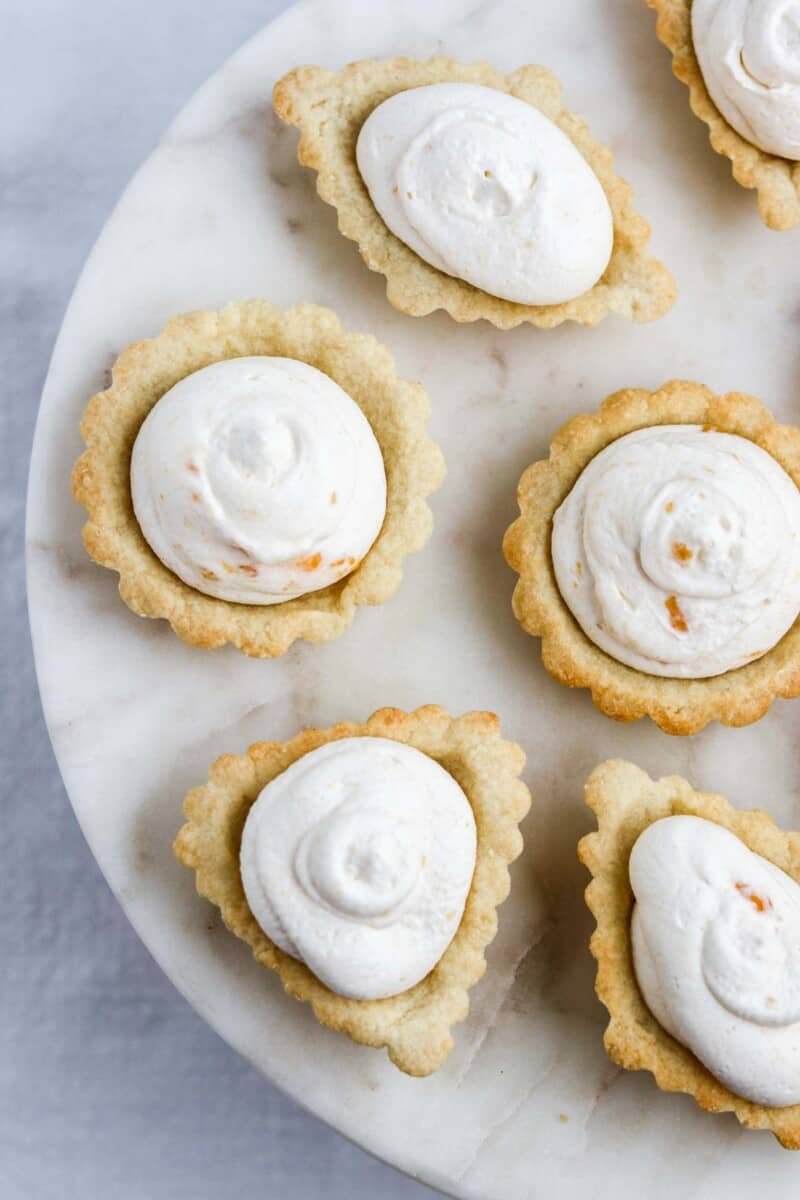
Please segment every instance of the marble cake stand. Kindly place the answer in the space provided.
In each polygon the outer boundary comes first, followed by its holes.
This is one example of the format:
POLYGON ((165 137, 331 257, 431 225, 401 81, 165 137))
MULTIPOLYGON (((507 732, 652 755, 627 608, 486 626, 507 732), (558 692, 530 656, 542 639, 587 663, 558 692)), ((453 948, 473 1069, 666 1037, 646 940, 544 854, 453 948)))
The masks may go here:
POLYGON ((595 998, 576 839, 591 826, 580 793, 588 769, 604 757, 626 755, 656 774, 677 771, 745 806, 764 804, 788 825, 798 827, 800 704, 779 703, 759 725, 741 731, 712 727, 692 739, 670 739, 646 721, 622 728, 595 712, 587 696, 558 687, 540 666, 538 647, 519 630, 509 610, 513 578, 500 556, 501 534, 514 515, 516 480, 563 420, 623 386, 655 386, 672 376, 702 379, 716 389, 751 390, 787 419, 799 421, 797 234, 769 234, 692 117, 644 3, 512 0, 319 0, 298 5, 248 43, 196 95, 130 184, 90 256, 61 329, 42 403, 32 463, 28 532, 31 619, 44 709, 66 787, 91 848, 133 925, 175 984, 221 1035, 283 1089, 361 1145, 406 1171, 456 1196, 487 1199, 632 1197, 745 1200, 767 1185, 771 1200, 790 1200, 800 1185, 800 1163, 766 1134, 744 1133, 732 1118, 704 1115, 689 1098, 662 1096, 647 1075, 620 1074, 601 1048, 605 1015, 595 998), (350 328, 372 331, 394 351, 401 373, 424 380, 432 399, 432 429, 449 460, 449 482, 434 499, 436 532, 427 550, 409 561, 400 595, 382 609, 361 611, 348 635, 328 647, 296 646, 281 662, 250 661, 231 649, 209 654, 183 646, 163 623, 139 621, 117 598, 115 577, 88 562, 80 543, 81 512, 68 496, 69 470, 80 449, 78 415, 123 345, 154 333, 172 313, 262 295, 282 305, 309 300, 335 307, 350 328), (170 854, 185 789, 202 779, 213 756, 263 737, 286 737, 302 724, 364 717, 383 703, 406 707, 432 700, 451 708, 492 707, 527 750, 534 805, 489 967, 446 1067, 427 1081, 405 1078, 377 1054, 321 1029, 224 929, 170 854), (368 271, 295 160, 296 135, 273 118, 269 98, 274 79, 299 62, 337 66, 358 57, 442 52, 511 69, 523 62, 545 62, 563 78, 568 105, 590 117, 654 226, 654 248, 676 273, 681 299, 667 319, 641 328, 614 317, 594 329, 495 331, 483 325, 459 327, 442 314, 416 321, 395 313, 385 301, 383 280, 368 271))

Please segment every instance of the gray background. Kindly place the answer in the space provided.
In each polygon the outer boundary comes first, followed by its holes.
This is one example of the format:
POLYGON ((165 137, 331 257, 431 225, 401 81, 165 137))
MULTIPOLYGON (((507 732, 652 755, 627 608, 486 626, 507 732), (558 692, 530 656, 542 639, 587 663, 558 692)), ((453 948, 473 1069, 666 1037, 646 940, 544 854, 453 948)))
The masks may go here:
POLYGON ((7 389, 0 411, 3 462, 0 495, 3 683, 0 718, 4 797, 0 868, 0 1192, 1 1200, 95 1200, 226 1200, 230 1197, 316 1197, 337 1200, 362 1194, 381 1200, 422 1200, 435 1194, 364 1155, 274 1090, 205 1026, 163 976, 126 922, 85 846, 63 791, 40 711, 26 621, 22 551, 25 483, 34 422, 52 345, 79 270, 118 194, 182 104, 239 44, 288 5, 278 0, 0 0, 3 58, 0 67, 0 263, 2 270, 0 337, 7 389))

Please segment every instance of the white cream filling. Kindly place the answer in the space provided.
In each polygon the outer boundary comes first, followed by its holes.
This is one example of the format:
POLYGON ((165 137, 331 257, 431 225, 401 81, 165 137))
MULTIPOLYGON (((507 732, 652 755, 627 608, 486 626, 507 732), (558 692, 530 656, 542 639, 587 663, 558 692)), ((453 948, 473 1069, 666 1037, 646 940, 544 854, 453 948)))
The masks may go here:
POLYGON ((618 661, 653 675, 693 678, 716 676, 762 656, 780 640, 800 614, 800 491, 773 456, 745 438, 690 425, 649 427, 626 435, 605 448, 588 464, 553 518, 552 560, 561 595, 588 638, 618 661))
POLYGON ((361 129, 356 150, 358 167, 375 207, 390 230, 429 264, 494 296, 525 304, 555 304, 577 297, 591 288, 604 273, 613 247, 613 222, 609 205, 598 178, 565 133, 533 106, 493 88, 459 83, 442 83, 403 91, 387 99, 372 112, 361 129))
POLYGON ((637 840, 629 861, 630 882, 636 899, 631 926, 635 970, 646 1004, 661 1025, 699 1058, 713 1075, 738 1095, 768 1106, 784 1107, 800 1102, 800 886, 786 874, 750 850, 734 834, 710 821, 690 816, 675 816, 656 821, 637 840))
POLYGON ((396 995, 422 980, 439 961, 459 926, 475 868, 476 828, 471 805, 457 782, 437 762, 416 749, 388 739, 356 737, 330 742, 299 759, 263 789, 245 820, 240 857, 243 886, 251 911, 268 937, 285 952, 303 962, 331 990, 343 996, 367 1000, 396 995))
POLYGON ((716 106, 732 126, 746 139, 767 152, 793 160, 800 160, 800 0, 692 0, 692 29, 694 46, 707 88, 716 106))
POLYGON ((217 362, 182 379, 157 402, 140 429, 132 452, 131 485, 135 514, 145 539, 162 562, 191 587, 214 597, 247 604, 272 605, 326 587, 353 571, 380 532, 386 509, 386 481, 382 455, 372 429, 357 404, 329 377, 302 361, 275 357, 246 357, 217 362))

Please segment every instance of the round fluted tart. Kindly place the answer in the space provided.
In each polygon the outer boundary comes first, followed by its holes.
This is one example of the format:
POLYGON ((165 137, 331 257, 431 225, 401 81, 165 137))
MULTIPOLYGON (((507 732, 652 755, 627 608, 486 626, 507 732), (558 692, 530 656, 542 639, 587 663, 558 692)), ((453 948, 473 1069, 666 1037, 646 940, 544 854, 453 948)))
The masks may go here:
POLYGON ((713 719, 739 726, 761 717, 775 696, 800 695, 800 430, 777 425, 758 400, 738 394, 717 397, 699 384, 675 381, 654 393, 630 389, 608 398, 596 415, 573 418, 554 438, 549 459, 527 469, 518 487, 521 516, 506 533, 505 554, 520 578, 514 593, 514 611, 526 631, 542 638, 544 666, 568 686, 589 687, 600 710, 623 721, 649 714, 667 732, 692 733, 713 719))
POLYGON ((276 604, 326 587, 351 573, 376 540, 386 513, 386 476, 380 449, 369 423, 357 404, 327 375, 304 362, 281 357, 253 356, 220 361, 187 376, 160 398, 139 429, 131 456, 132 505, 145 539, 163 563, 194 589, 221 599, 248 604, 276 604))
POLYGON ((218 313, 192 313, 173 319, 156 338, 130 346, 113 365, 111 386, 89 402, 81 426, 87 448, 73 471, 73 493, 90 514, 82 536, 93 559, 119 573, 121 597, 138 615, 167 618, 182 640, 207 648, 231 642, 249 655, 280 656, 296 638, 319 642, 338 637, 351 622, 357 605, 384 603, 400 586, 402 559, 425 543, 433 525, 426 498, 444 479, 444 460, 426 432, 427 399, 420 385, 399 379, 389 352, 370 336, 345 333, 332 311, 307 305, 283 312, 260 300, 232 304, 218 313))
POLYGON ((626 1070, 650 1070, 662 1091, 690 1093, 701 1107, 712 1112, 732 1112, 748 1128, 770 1130, 787 1149, 800 1149, 800 833, 781 831, 765 811, 738 811, 720 795, 697 791, 678 775, 655 780, 632 763, 617 760, 599 764, 586 783, 585 801, 597 816, 597 830, 579 841, 578 855, 592 875, 585 899, 597 922, 590 946, 597 963, 596 990, 610 1017, 603 1041, 611 1058, 626 1070))
POLYGON ((624 435, 591 460, 554 516, 551 548, 560 594, 587 636, 615 659, 650 674, 698 679, 719 675, 760 657, 786 634, 800 611, 800 491, 774 457, 746 438, 695 425, 658 425, 624 435))
POLYGON ((212 765, 207 783, 187 794, 184 809, 187 820, 174 843, 178 860, 195 871, 198 890, 219 908, 227 927, 249 944, 258 962, 278 973, 288 993, 311 1004, 319 1021, 363 1044, 387 1048, 393 1063, 409 1074, 426 1075, 438 1068, 452 1049, 451 1026, 466 1017, 469 989, 485 971, 484 951, 496 932, 496 907, 506 898, 510 885, 508 867, 523 847, 518 827, 531 799, 519 776, 525 758, 518 745, 502 740, 495 715, 476 711, 455 719, 434 705, 409 713, 382 708, 364 724, 342 723, 326 730, 307 729, 288 742, 257 743, 244 756, 226 755, 212 765))

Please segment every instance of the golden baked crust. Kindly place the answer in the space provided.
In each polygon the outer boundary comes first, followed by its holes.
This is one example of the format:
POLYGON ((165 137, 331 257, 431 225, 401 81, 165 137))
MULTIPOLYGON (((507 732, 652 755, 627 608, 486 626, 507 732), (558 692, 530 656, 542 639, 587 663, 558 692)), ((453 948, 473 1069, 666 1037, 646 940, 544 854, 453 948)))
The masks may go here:
POLYGON ((373 1048, 386 1046, 392 1061, 407 1074, 421 1076, 437 1070, 452 1049, 451 1025, 464 1019, 468 1010, 468 989, 483 975, 486 965, 484 951, 497 932, 496 908, 508 895, 510 884, 508 866, 523 849, 518 824, 531 804, 528 790, 518 777, 526 759, 519 745, 502 740, 496 715, 477 711, 453 719, 438 706, 425 706, 409 714, 393 708, 380 709, 363 725, 345 721, 327 730, 307 729, 285 743, 268 742, 252 745, 245 756, 224 755, 211 766, 208 783, 189 792, 183 804, 187 822, 179 831, 174 848, 179 861, 196 872, 197 891, 219 907, 227 928, 249 944, 257 961, 279 974, 287 994, 310 1003, 319 1022, 373 1048), (367 1001, 343 998, 323 985, 306 966, 282 952, 264 934, 247 905, 239 870, 239 848, 246 815, 263 787, 303 755, 330 741, 353 736, 384 737, 406 743, 434 758, 458 781, 472 805, 477 827, 476 866, 462 921, 448 949, 430 974, 412 988, 391 998, 367 1001))
POLYGON ((735 670, 707 679, 680 679, 648 675, 618 661, 591 642, 575 620, 559 592, 551 559, 552 518, 589 461, 611 442, 636 429, 663 424, 697 424, 746 437, 774 456, 800 488, 800 429, 779 425, 757 399, 736 392, 717 397, 701 384, 673 380, 652 394, 642 389, 626 389, 607 398, 596 414, 576 416, 554 435, 549 459, 530 465, 521 477, 517 493, 521 515, 507 530, 504 541, 505 558, 520 577, 513 595, 513 611, 525 631, 542 639, 542 659, 547 670, 566 686, 590 688, 595 705, 607 715, 624 722, 648 715, 668 734, 693 734, 713 719, 734 727, 752 723, 765 714, 774 698, 800 696, 800 617, 777 645, 758 659, 735 670))
POLYGON ((640 322, 662 317, 675 300, 675 285, 666 267, 646 253, 650 226, 634 211, 632 188, 613 172, 611 152, 592 138, 585 121, 561 106, 561 86, 553 74, 541 66, 525 66, 506 77, 487 63, 464 64, 442 56, 423 61, 406 58, 352 63, 338 73, 311 66, 297 67, 274 86, 274 109, 283 120, 301 129, 298 160, 318 172, 317 189, 321 198, 337 209, 340 233, 356 242, 366 265, 387 277, 387 300, 403 313, 420 317, 442 307, 459 323, 485 319, 503 330, 526 322, 547 329, 569 320, 592 326, 613 311, 640 322), (529 306, 497 298, 426 263, 388 229, 375 208, 356 165, 355 148, 358 134, 367 116, 389 96, 415 87, 442 82, 465 82, 492 87, 530 103, 558 125, 583 155, 601 182, 613 213, 615 237, 611 260, 600 282, 580 297, 558 305, 529 306))
POLYGON ((443 456, 427 434, 428 399, 421 385, 399 379, 390 352, 372 336, 346 333, 332 311, 310 304, 282 311, 264 301, 254 300, 230 304, 220 312, 196 312, 173 318, 156 338, 130 345, 114 363, 111 387, 89 400, 80 428, 88 448, 75 465, 72 478, 73 496, 90 514, 82 538, 92 559, 118 572, 120 596, 133 611, 143 616, 167 619, 180 638, 193 645, 211 649, 230 641, 249 656, 281 656, 297 638, 319 643, 335 639, 351 624, 357 605, 379 605, 393 595, 401 583, 403 557, 423 547, 432 530, 432 515, 425 498, 440 486, 445 474, 443 456), (210 597, 185 584, 160 561, 143 537, 133 511, 129 476, 132 447, 141 424, 158 399, 182 378, 214 362, 249 355, 285 356, 307 362, 332 378, 354 399, 369 420, 383 455, 387 480, 387 511, 380 534, 358 567, 348 576, 324 589, 272 606, 244 605, 210 597))
POLYGON ((598 817, 598 831, 585 836, 578 845, 578 856, 594 877, 586 890, 586 903, 598 922, 590 946, 597 963, 596 993, 610 1014, 604 1038, 606 1050, 614 1061, 628 1070, 649 1070, 662 1090, 690 1093, 701 1107, 712 1112, 734 1112, 741 1123, 750 1128, 771 1130, 785 1148, 800 1149, 800 1105, 783 1108, 768 1107, 743 1099, 730 1091, 687 1049, 666 1032, 646 1006, 635 978, 630 937, 630 918, 633 900, 628 871, 629 855, 639 835, 653 822, 672 815, 692 815, 713 821, 734 833, 746 846, 800 882, 800 834, 783 832, 764 811, 737 811, 721 795, 697 792, 679 775, 654 781, 636 765, 620 760, 605 762, 593 770, 585 789, 585 801, 598 817))
POLYGON ((671 51, 674 75, 688 87, 692 111, 708 126, 710 143, 716 152, 730 159, 734 178, 743 187, 756 189, 759 212, 764 222, 772 229, 780 231, 792 229, 800 222, 800 164, 762 150, 744 138, 733 128, 715 105, 706 87, 694 49, 691 25, 691 0, 646 0, 658 15, 656 30, 659 40, 671 51))

